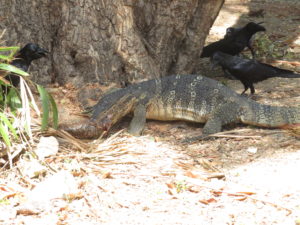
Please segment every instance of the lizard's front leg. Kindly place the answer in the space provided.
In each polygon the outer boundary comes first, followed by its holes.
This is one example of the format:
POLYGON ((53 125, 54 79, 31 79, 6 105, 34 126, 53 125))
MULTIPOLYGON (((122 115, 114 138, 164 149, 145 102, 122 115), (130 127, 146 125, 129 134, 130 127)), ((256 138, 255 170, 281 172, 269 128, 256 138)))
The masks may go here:
POLYGON ((145 126, 146 120, 146 106, 141 104, 139 104, 135 107, 134 112, 133 119, 132 119, 130 124, 129 127, 128 132, 134 135, 140 135, 142 132, 145 126))

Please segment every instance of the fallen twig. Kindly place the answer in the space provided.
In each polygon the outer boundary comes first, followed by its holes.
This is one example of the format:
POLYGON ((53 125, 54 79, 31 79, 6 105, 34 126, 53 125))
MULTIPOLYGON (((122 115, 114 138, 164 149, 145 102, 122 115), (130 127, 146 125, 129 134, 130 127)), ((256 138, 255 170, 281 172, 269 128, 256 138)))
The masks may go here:
POLYGON ((209 135, 209 137, 218 137, 233 138, 260 138, 263 136, 250 136, 236 135, 228 135, 216 134, 212 134, 214 135, 209 135))
POLYGON ((62 130, 57 130, 50 128, 48 128, 50 129, 46 132, 51 135, 56 135, 64 139, 78 148, 82 151, 86 151, 90 147, 89 145, 82 142, 75 138, 67 132, 62 130))
POLYGON ((290 64, 294 66, 299 66, 300 64, 300 62, 296 61, 292 61, 291 63, 291 61, 279 60, 275 60, 270 63, 281 63, 290 64))

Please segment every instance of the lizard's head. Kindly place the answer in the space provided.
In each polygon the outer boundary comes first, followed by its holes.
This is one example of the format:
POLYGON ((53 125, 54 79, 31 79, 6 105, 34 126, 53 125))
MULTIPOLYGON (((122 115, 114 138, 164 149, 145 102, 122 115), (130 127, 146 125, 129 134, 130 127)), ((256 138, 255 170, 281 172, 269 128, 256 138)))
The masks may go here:
POLYGON ((249 32, 254 34, 255 33, 261 31, 266 31, 266 28, 260 25, 262 22, 258 23, 250 22, 246 25, 246 28, 249 32))
POLYGON ((108 131, 111 127, 113 125, 120 120, 126 115, 131 112, 137 100, 132 94, 128 93, 124 93, 125 89, 121 89, 116 91, 115 91, 104 96, 98 103, 94 108, 94 112, 92 117, 92 121, 96 124, 97 128, 102 130, 103 131, 108 131))

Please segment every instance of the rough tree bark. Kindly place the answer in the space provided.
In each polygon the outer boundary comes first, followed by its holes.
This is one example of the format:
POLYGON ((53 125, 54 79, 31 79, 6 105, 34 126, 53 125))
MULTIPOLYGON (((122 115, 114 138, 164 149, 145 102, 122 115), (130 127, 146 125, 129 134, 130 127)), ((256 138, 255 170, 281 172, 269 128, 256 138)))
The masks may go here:
POLYGON ((0 0, 0 30, 7 29, 4 38, 7 45, 24 44, 28 42, 35 42, 48 49, 51 53, 48 60, 44 59, 36 62, 32 69, 35 81, 42 83, 57 82, 61 84, 71 82, 79 86, 86 82, 96 82, 105 83, 111 81, 123 83, 130 83, 134 81, 178 73, 186 74, 192 72, 201 52, 206 36, 216 17, 222 5, 225 0, 54 0, 0 0))

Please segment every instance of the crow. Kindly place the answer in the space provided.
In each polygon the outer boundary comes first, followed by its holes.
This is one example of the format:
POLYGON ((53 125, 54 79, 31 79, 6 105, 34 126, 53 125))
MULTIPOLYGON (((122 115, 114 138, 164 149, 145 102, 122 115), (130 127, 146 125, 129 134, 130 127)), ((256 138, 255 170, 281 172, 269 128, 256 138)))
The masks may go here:
POLYGON ((244 91, 240 94, 244 94, 250 87, 251 93, 252 94, 256 93, 253 84, 273 77, 294 78, 300 78, 300 74, 294 73, 293 71, 282 69, 263 63, 261 63, 255 60, 252 60, 230 55, 222 52, 216 52, 212 55, 211 60, 213 65, 219 65, 227 71, 237 79, 241 81, 244 86, 244 91))
POLYGON ((259 23, 249 22, 248 24, 241 28, 233 28, 231 27, 227 28, 225 37, 224 38, 216 42, 214 42, 204 47, 202 51, 201 58, 207 57, 211 57, 212 56, 214 52, 218 51, 226 53, 232 55, 237 55, 241 52, 247 47, 251 50, 252 58, 255 58, 255 54, 253 48, 252 49, 250 38, 256 33, 260 31, 266 31, 265 27, 261 26, 259 23))
MULTIPOLYGON (((36 44, 32 43, 28 43, 16 54, 15 58, 10 64, 14 66, 19 68, 24 71, 27 72, 32 61, 46 56, 47 53, 49 53, 48 51, 40 47, 36 44)), ((5 78, 15 87, 17 87, 18 86, 20 81, 20 77, 17 75, 12 74, 8 74, 5 78)))
POLYGON ((226 35, 225 33, 224 38, 228 38, 234 35, 234 33, 235 33, 242 29, 243 28, 239 28, 229 27, 226 29, 226 35))

